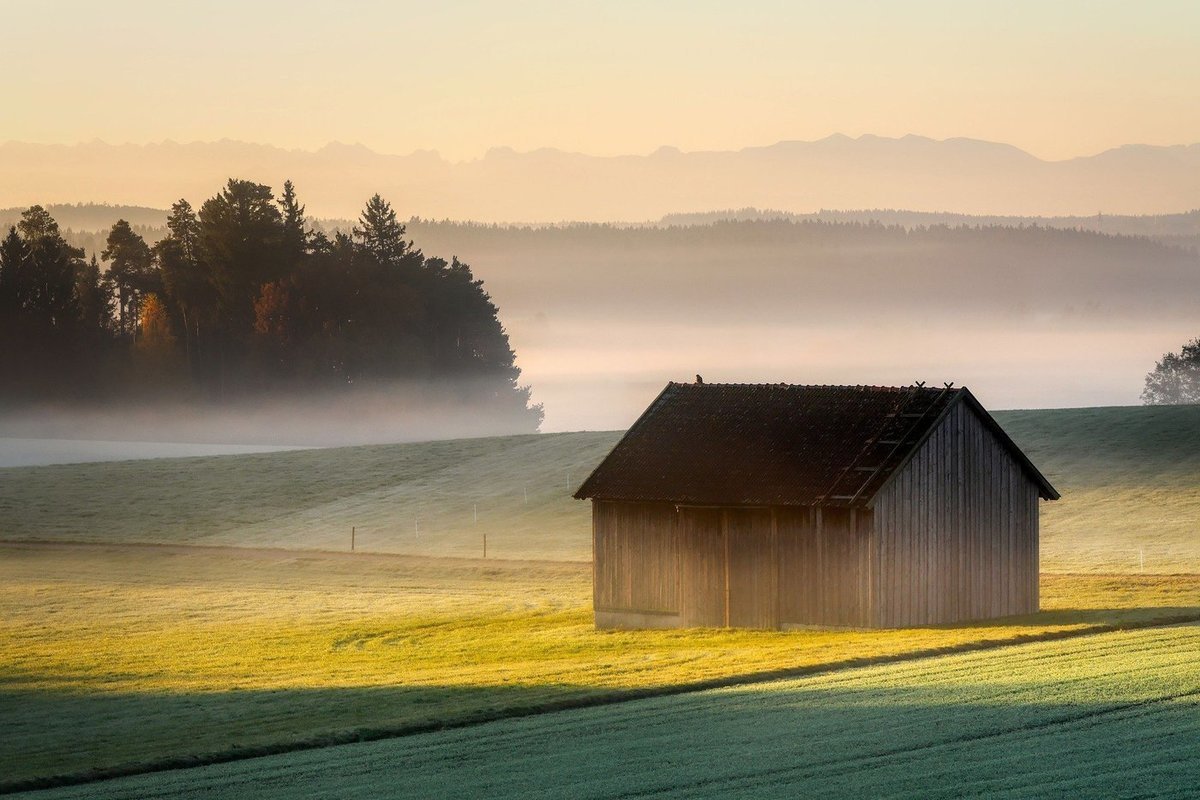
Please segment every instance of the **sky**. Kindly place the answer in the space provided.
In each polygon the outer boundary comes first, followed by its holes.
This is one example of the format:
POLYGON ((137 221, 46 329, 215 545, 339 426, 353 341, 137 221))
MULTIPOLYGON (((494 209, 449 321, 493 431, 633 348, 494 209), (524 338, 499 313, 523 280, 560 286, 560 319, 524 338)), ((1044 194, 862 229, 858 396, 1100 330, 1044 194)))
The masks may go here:
POLYGON ((905 2, 423 2, 239 2, 173 3, 132 1, 31 3, 0 0, 0 68, 8 79, 0 115, 0 139, 67 145, 97 139, 112 143, 233 139, 311 150, 333 141, 360 143, 385 154, 432 149, 453 160, 480 158, 493 145, 529 150, 546 146, 598 155, 647 153, 665 144, 687 150, 733 149, 791 139, 812 140, 834 133, 976 138, 1012 144, 1046 160, 1088 155, 1126 143, 1173 144, 1200 142, 1200 4, 1193 0, 1056 2, 909 0, 905 2))

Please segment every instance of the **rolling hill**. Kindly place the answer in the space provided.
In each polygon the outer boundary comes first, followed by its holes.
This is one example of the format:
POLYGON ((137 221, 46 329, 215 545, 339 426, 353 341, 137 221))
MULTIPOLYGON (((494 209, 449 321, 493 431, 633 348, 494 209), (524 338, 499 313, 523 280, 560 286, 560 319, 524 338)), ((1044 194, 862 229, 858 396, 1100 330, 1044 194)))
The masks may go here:
MULTIPOLYGON (((473 557, 482 555, 486 535, 489 558, 589 561, 590 521, 588 506, 569 495, 620 436, 616 432, 587 432, 293 451, 277 453, 0 469, 0 539, 191 544, 348 550, 353 527, 358 549, 369 552, 473 557)), ((1200 540, 1194 521, 1200 518, 1200 406, 1007 411, 995 415, 1063 494, 1061 502, 1043 504, 1042 565, 1045 572, 1200 573, 1200 540)))
POLYGON ((545 770, 557 787, 575 786, 565 765, 581 742, 631 767, 630 781, 597 783, 605 791, 624 795, 665 768, 679 787, 754 785, 758 794, 836 783, 839 764, 876 786, 973 784, 1021 795, 1060 785, 1089 793, 1101 777, 1056 769, 1047 751, 1158 787, 1194 766, 1173 743, 1191 736, 1194 629, 1160 626, 1196 620, 1200 555, 1194 527, 1200 482, 1200 407, 1010 411, 997 416, 1064 494, 1044 509, 1041 613, 964 625, 871 631, 596 631, 591 622, 589 509, 568 494, 620 436, 612 432, 539 435, 270 453, 0 469, 0 644, 0 791, 83 782, 62 796, 186 795, 204 787, 225 796, 297 796, 325 776, 356 797, 383 783, 435 795, 434 785, 528 796, 524 777, 545 770), (756 742, 747 760, 631 761, 625 749, 693 736, 687 751, 707 754, 716 742, 756 742), (834 738, 821 752, 802 750, 808 735, 834 738), (1132 763, 1123 754, 1135 738, 1150 748, 1132 763), (613 740, 586 733, 611 728, 624 732, 613 740), (522 765, 498 780, 498 763, 522 765), (968 777, 958 767, 964 757, 976 766, 968 777))

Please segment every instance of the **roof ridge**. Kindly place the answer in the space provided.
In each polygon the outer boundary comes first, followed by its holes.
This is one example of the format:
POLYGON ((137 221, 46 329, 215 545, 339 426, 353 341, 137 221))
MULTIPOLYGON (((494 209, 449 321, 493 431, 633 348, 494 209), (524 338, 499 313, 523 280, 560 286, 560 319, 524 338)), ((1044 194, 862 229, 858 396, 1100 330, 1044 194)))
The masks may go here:
MULTIPOLYGON (((893 385, 869 384, 796 384, 784 382, 762 383, 740 382, 710 382, 706 381, 702 383, 670 381, 668 386, 703 388, 735 387, 744 388, 773 388, 777 387, 803 389, 868 389, 901 392, 916 389, 939 392, 948 387, 919 385, 915 383, 897 386, 893 385)), ((949 388, 951 392, 965 388, 951 384, 949 388)))

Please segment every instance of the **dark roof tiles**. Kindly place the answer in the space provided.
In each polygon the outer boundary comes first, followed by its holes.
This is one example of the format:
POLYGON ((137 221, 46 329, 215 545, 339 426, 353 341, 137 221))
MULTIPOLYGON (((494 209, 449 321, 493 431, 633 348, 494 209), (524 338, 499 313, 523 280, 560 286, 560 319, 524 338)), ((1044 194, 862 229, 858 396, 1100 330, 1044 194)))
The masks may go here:
MULTIPOLYGON (((706 505, 844 505, 865 503, 912 452, 951 404, 965 397, 978 405, 966 390, 944 387, 802 386, 779 384, 669 384, 580 488, 575 497, 706 505)), ((998 430, 998 425, 979 407, 987 422, 998 430)), ((1014 450, 1016 446, 999 430, 1000 437, 1014 450)), ((1018 450, 1021 462, 1036 471, 1018 450)))

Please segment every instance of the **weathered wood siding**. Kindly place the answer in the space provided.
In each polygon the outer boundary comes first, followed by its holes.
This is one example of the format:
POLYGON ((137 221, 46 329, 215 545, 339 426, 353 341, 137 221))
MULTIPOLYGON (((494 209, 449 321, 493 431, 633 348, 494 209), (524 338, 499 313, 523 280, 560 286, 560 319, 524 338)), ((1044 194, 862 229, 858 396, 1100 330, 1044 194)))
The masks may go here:
POLYGON ((732 627, 775 628, 797 625, 879 627, 937 624, 1036 612, 1038 608, 1038 488, 968 405, 956 404, 913 457, 875 497, 871 508, 711 508, 604 501, 593 502, 594 606, 599 627, 732 627))
POLYGON ((1038 489, 969 407, 957 404, 903 469, 875 496, 872 559, 874 624, 883 627, 944 623, 1035 612, 1038 608, 1038 489))
POLYGON ((675 507, 669 504, 627 503, 596 501, 593 505, 593 559, 594 609, 598 612, 633 612, 639 614, 677 614, 679 610, 679 554, 675 507))
POLYGON ((871 511, 827 508, 817 509, 808 508, 782 509, 775 510, 779 547, 779 620, 784 625, 866 626, 870 624, 871 511))
POLYGON ((726 529, 726 542, 729 573, 728 616, 727 624, 733 627, 760 628, 774 628, 778 626, 777 605, 777 566, 778 562, 772 511, 768 509, 732 509, 723 512, 726 529))
POLYGON ((726 569, 726 545, 722 511, 718 509, 684 508, 679 509, 677 517, 680 546, 680 619, 683 627, 720 627, 726 625, 726 595, 728 588, 726 569))
POLYGON ((670 505, 597 501, 594 505, 594 606, 599 627, 738 627, 771 629, 792 625, 864 626, 870 623, 870 511, 838 509, 696 508, 670 505))

